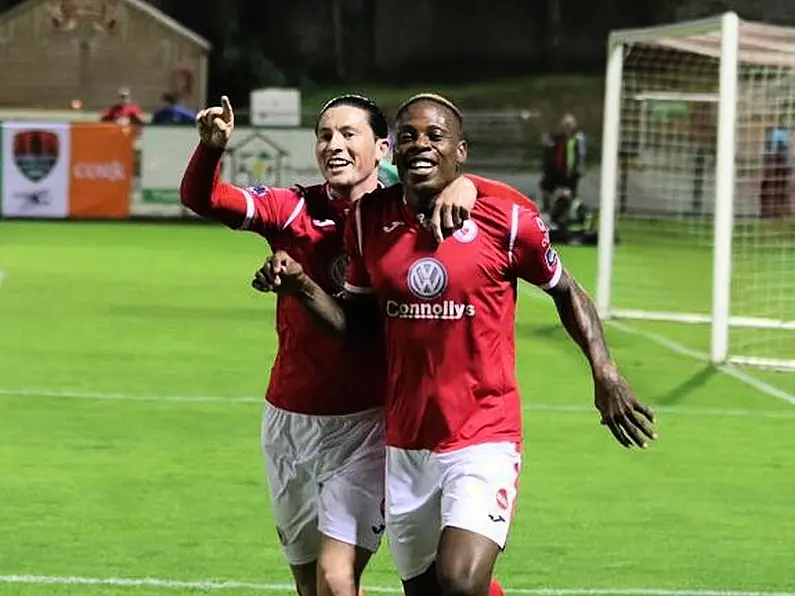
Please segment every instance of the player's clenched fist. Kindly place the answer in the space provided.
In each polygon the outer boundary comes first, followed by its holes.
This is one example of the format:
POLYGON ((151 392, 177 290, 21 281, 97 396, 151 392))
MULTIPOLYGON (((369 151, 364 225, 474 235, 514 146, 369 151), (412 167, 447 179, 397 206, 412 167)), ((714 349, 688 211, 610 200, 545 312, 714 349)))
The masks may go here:
POLYGON ((294 293, 299 289, 304 274, 302 266, 285 252, 280 250, 276 252, 266 260, 263 266, 257 270, 252 281, 252 287, 262 292, 273 292, 281 294, 289 294, 294 293))
POLYGON ((200 138, 203 143, 209 146, 219 148, 225 148, 232 134, 234 127, 234 113, 230 102, 227 96, 221 96, 221 106, 210 107, 200 111, 196 116, 196 123, 200 138))

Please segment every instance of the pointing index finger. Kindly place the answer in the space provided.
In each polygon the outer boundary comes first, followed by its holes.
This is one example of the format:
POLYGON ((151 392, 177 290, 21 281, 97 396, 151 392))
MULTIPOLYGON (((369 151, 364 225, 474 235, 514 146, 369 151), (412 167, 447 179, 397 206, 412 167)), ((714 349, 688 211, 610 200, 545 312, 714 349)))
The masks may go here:
POLYGON ((229 97, 225 95, 221 97, 222 117, 225 122, 231 122, 233 118, 233 112, 229 97))

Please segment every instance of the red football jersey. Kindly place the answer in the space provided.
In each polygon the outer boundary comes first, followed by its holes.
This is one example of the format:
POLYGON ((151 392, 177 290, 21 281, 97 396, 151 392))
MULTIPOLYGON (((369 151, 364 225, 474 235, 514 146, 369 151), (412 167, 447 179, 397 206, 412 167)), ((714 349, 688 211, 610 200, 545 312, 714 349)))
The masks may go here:
MULTIPOLYGON (((343 249, 344 222, 350 204, 346 201, 330 197, 324 185, 290 189, 261 187, 242 188, 221 181, 219 164, 222 152, 199 144, 186 170, 181 189, 182 202, 200 216, 218 221, 234 229, 248 230, 264 236, 273 250, 286 250, 327 293, 336 294, 342 289, 347 261, 343 249)), ((346 344, 324 332, 295 298, 278 296, 276 322, 279 347, 272 369, 266 399, 275 406, 293 412, 314 415, 344 415, 384 405, 385 360, 381 346, 346 344)))
POLYGON ((350 293, 373 293, 381 309, 386 330, 387 360, 387 444, 400 448, 445 451, 488 441, 521 441, 521 407, 515 372, 515 306, 518 277, 546 289, 557 285, 563 268, 544 224, 533 204, 514 191, 499 192, 504 198, 489 196, 479 198, 467 224, 439 246, 404 200, 401 185, 376 191, 360 200, 348 222, 345 236, 350 261, 345 286, 350 293))

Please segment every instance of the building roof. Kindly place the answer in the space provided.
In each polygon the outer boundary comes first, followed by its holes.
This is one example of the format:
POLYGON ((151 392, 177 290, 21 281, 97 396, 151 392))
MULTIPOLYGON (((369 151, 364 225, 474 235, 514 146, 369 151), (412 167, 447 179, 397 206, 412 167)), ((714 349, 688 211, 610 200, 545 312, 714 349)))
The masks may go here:
MULTIPOLYGON (((165 27, 180 36, 190 41, 204 50, 209 52, 211 45, 208 40, 189 29, 159 9, 144 0, 121 0, 121 2, 134 9, 145 13, 165 27)), ((0 24, 28 11, 47 0, 27 0, 3 13, 0 15, 0 24)))

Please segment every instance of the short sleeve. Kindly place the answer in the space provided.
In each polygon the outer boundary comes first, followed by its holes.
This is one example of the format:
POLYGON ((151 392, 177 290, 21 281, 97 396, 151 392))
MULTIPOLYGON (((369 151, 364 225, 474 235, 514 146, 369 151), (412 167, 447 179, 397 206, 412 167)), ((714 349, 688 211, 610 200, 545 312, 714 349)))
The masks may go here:
POLYGON ((358 200, 346 223, 344 244, 346 253, 348 257, 348 266, 344 285, 344 289, 351 294, 369 294, 371 290, 371 280, 365 264, 363 253, 363 229, 361 217, 361 208, 362 200, 358 200))
POLYGON ((511 208, 511 219, 509 243, 509 259, 516 276, 544 289, 550 289, 556 286, 560 279, 563 269, 561 261, 557 252, 550 242, 549 230, 537 211, 514 204, 511 208))
POLYGON ((305 200, 297 190, 258 186, 256 187, 232 187, 235 191, 240 193, 245 202, 245 215, 238 229, 251 231, 266 235, 288 228, 304 208, 305 200))

